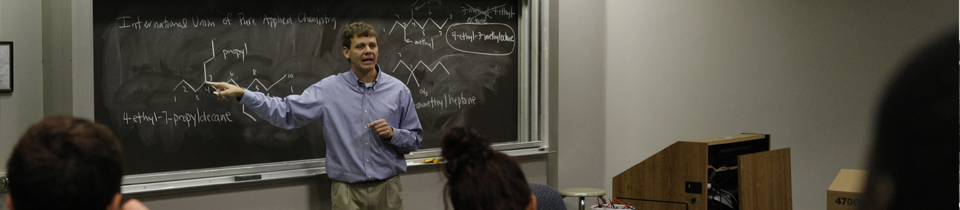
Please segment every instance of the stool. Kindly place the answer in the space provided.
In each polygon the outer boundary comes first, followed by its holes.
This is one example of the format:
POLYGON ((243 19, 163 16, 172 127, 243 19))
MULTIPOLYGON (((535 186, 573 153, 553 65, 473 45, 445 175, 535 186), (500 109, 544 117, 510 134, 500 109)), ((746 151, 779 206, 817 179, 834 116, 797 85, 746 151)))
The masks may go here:
POLYGON ((585 203, 584 202, 585 197, 601 197, 606 194, 605 190, 593 188, 567 188, 559 190, 559 193, 564 197, 579 197, 579 209, 584 210, 585 203))

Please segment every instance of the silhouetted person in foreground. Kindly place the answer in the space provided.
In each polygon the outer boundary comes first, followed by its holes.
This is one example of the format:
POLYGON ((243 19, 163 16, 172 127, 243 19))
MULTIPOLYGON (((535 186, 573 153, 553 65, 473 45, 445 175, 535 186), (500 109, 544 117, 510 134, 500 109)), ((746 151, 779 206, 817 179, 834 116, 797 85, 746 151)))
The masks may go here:
POLYGON ((953 121, 958 120, 958 101, 953 99, 954 87, 958 85, 958 73, 951 69, 949 58, 953 56, 952 39, 958 35, 955 28, 948 34, 931 43, 909 60, 892 82, 881 102, 874 136, 875 140, 868 163, 868 178, 861 210, 939 209, 954 195, 943 185, 952 182, 952 165, 945 162, 953 154, 958 138, 953 135, 953 121))

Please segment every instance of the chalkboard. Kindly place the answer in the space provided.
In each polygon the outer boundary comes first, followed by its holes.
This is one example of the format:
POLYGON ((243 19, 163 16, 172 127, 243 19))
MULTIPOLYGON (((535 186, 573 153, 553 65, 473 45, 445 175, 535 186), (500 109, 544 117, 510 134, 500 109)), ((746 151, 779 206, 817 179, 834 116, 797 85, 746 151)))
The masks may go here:
POLYGON ((518 141, 519 79, 519 22, 521 7, 519 0, 454 1, 432 0, 372 0, 350 1, 284 0, 262 1, 220 0, 130 1, 122 0, 93 0, 95 120, 113 129, 122 141, 125 160, 125 175, 142 174, 324 158, 325 148, 320 121, 292 130, 279 129, 269 124, 238 103, 218 101, 205 81, 226 81, 248 89, 280 97, 299 93, 322 78, 349 70, 349 64, 342 55, 340 31, 349 23, 362 20, 374 26, 379 34, 381 70, 405 82, 412 93, 424 132, 421 150, 440 147, 440 137, 447 126, 467 126, 477 128, 496 142, 518 141))

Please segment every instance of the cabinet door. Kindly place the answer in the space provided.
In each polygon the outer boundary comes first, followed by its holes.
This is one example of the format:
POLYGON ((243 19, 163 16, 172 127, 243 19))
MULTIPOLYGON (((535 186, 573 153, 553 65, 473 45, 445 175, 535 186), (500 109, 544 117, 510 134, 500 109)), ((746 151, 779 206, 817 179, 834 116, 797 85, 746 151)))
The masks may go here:
POLYGON ((755 153, 739 156, 740 207, 741 210, 792 210, 792 204, 791 173, 790 160, 790 148, 755 153))

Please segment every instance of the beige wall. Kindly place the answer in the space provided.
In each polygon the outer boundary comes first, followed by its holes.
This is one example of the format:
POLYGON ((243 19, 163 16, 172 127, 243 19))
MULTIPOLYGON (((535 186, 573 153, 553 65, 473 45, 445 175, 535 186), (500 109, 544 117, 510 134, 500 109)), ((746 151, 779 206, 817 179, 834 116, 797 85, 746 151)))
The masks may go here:
POLYGON ((14 45, 14 65, 13 69, 14 93, 0 93, 0 161, 4 166, 17 139, 31 123, 39 121, 43 115, 43 92, 44 88, 42 80, 42 53, 41 2, 34 0, 0 0, 0 41, 12 41, 14 45))
POLYGON ((42 35, 43 39, 43 85, 45 89, 43 96, 44 101, 43 106, 44 116, 65 115, 72 115, 73 95, 72 96, 73 85, 72 68, 72 24, 71 19, 72 2, 65 0, 42 0, 43 19, 42 24, 43 31, 42 35))
MULTIPOLYGON (((756 2, 734 1, 651 1, 607 0, 605 14, 606 29, 604 93, 606 150, 605 187, 612 190, 611 178, 676 141, 722 136, 744 132, 767 133, 772 135, 772 148, 790 147, 792 151, 792 180, 794 209, 825 209, 824 192, 841 168, 863 169, 871 132, 873 117, 881 89, 907 53, 929 38, 953 25, 953 2, 921 1, 772 1, 756 2)), ((593 57, 569 62, 593 62, 593 57)))
MULTIPOLYGON (((42 38, 38 35, 42 33, 41 24, 41 1, 29 0, 0 0, 0 41, 14 41, 14 93, 0 93, 0 162, 4 166, 1 171, 5 171, 6 162, 19 135, 25 131, 30 122, 35 122, 42 118, 43 110, 42 111, 43 102, 42 93, 44 89, 42 81, 42 38)), ((5 205, 0 205, 0 209, 6 209, 5 205)))
MULTIPOLYGON (((606 117, 604 103, 605 99, 604 90, 606 67, 604 60, 605 30, 606 23, 604 16, 606 9, 602 1, 588 0, 575 1, 567 0, 559 0, 559 23, 558 34, 559 48, 554 50, 558 53, 558 91, 557 138, 559 143, 558 152, 558 188, 584 187, 602 188, 608 180, 603 174, 605 170, 605 145, 607 141, 604 131, 606 117)), ((570 198, 565 200, 568 209, 573 209, 578 199, 570 198)))

